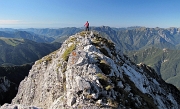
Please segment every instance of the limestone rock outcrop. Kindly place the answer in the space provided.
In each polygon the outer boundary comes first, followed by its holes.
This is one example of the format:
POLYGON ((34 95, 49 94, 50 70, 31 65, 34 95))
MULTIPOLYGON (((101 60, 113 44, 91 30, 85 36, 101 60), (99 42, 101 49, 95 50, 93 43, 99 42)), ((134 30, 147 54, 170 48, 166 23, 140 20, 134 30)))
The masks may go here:
POLYGON ((18 89, 18 93, 14 99, 13 98, 12 104, 6 104, 1 107, 1 109, 5 106, 8 108, 8 106, 15 106, 19 109, 18 106, 32 106, 32 108, 53 109, 97 109, 104 108, 109 109, 113 108, 122 109, 132 108, 143 109, 167 109, 169 108, 176 109, 180 108, 180 92, 173 86, 164 82, 158 74, 154 70, 147 66, 143 64, 137 65, 130 61, 128 57, 123 54, 114 43, 107 39, 99 36, 96 32, 81 32, 76 34, 69 37, 62 45, 60 49, 50 54, 35 62, 27 77, 22 81, 18 89))
POLYGON ((16 85, 16 84, 12 82, 8 79, 5 77, 0 77, 0 104, 4 104, 6 102, 10 103, 13 97, 15 97, 16 93, 17 93, 18 85, 16 85))

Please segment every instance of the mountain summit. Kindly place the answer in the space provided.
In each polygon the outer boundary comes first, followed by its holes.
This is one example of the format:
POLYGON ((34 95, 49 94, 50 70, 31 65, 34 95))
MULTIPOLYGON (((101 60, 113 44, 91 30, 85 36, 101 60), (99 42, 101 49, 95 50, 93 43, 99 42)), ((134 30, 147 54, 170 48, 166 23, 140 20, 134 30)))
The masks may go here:
POLYGON ((66 108, 74 109, 97 109, 102 108, 106 109, 110 108, 125 109, 129 108, 142 109, 176 109, 180 108, 180 92, 172 85, 166 83, 162 80, 161 76, 157 74, 154 70, 147 66, 143 64, 136 65, 132 62, 116 47, 114 43, 109 40, 100 36, 96 33, 90 32, 81 32, 76 34, 69 37, 62 45, 60 49, 50 54, 35 62, 27 77, 22 81, 19 87, 17 96, 12 100, 12 104, 4 104, 0 109, 16 108, 25 108, 29 107, 33 109, 41 108, 46 109, 68 109, 66 108))

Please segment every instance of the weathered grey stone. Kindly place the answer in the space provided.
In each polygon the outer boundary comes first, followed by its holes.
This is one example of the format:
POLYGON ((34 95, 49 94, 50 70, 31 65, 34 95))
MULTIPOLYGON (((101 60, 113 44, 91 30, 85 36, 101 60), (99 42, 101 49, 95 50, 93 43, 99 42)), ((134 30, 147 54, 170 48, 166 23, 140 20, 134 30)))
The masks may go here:
MULTIPOLYGON (((106 109, 115 108, 119 109, 128 107, 129 108, 142 108, 146 107, 147 109, 158 108, 180 108, 180 103, 178 99, 180 98, 180 93, 175 89, 166 84, 162 79, 152 78, 148 73, 148 69, 144 70, 145 66, 141 67, 138 67, 125 57, 115 46, 110 48, 108 45, 110 44, 108 40, 102 37, 96 36, 92 32, 87 34, 86 32, 84 36, 80 36, 80 34, 73 35, 63 43, 60 49, 50 54, 35 62, 27 77, 20 84, 18 92, 16 96, 12 101, 12 104, 7 104, 3 105, 0 109, 16 109, 14 108, 23 109, 29 108, 36 109, 40 109, 38 107, 45 109, 100 109, 98 108, 106 109), (71 51, 68 51, 70 54, 67 53, 67 49, 74 43, 77 47, 71 51), (62 58, 62 55, 67 56, 67 61, 62 58), (158 96, 158 100, 156 99, 158 96), (91 42, 96 41, 93 43, 91 42)), ((154 72, 150 71, 152 73, 154 72)))
POLYGON ((43 109, 41 108, 40 108, 32 106, 25 106, 17 104, 4 104, 4 105, 0 107, 2 109, 43 109))

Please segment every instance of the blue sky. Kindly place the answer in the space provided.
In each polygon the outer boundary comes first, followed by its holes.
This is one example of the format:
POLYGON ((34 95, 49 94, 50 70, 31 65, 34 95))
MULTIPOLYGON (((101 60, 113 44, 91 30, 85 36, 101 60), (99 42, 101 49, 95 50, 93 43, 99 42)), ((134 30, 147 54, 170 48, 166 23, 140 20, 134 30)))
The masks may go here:
POLYGON ((82 27, 86 21, 90 21, 90 26, 101 26, 103 25, 113 27, 124 27, 135 26, 156 27, 160 27, 164 28, 173 27, 180 27, 180 0, 0 0, 0 28, 50 28, 73 27, 82 27))

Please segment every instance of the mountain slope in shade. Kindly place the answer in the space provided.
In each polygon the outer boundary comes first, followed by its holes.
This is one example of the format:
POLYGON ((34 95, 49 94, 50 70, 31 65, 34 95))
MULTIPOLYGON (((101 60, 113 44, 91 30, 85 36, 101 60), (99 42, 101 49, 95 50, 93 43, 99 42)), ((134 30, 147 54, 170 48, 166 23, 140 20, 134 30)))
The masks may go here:
POLYGON ((25 31, 15 30, 11 31, 0 31, 0 37, 13 38, 17 38, 26 39, 41 43, 44 42, 50 42, 54 41, 54 38, 50 37, 46 37, 45 35, 39 35, 25 31))
POLYGON ((30 40, 14 38, 8 38, 0 37, 0 65, 20 65, 28 63, 32 63, 53 51, 59 48, 61 44, 59 43, 45 44, 47 43, 38 43, 30 40))
MULTIPOLYGON (((89 29, 93 30, 98 31, 102 36, 112 40, 114 42, 122 49, 126 51, 129 50, 136 50, 147 47, 151 46, 155 46, 161 48, 166 48, 177 49, 176 47, 180 42, 180 28, 154 28, 140 27, 120 28, 113 28, 106 26, 103 26, 99 27, 92 27, 89 29)), ((40 29, 35 28, 23 29, 11 29, 1 29, 0 27, 0 36, 15 38, 23 38, 31 40, 38 42, 51 42, 53 41, 58 42, 56 41, 61 42, 69 36, 83 30, 83 28, 69 27, 65 28, 53 29, 48 28, 40 29)))
POLYGON ((180 108, 180 92, 172 85, 165 83, 160 76, 151 68, 143 64, 136 65, 132 62, 120 51, 116 47, 113 43, 105 38, 101 37, 97 34, 92 32, 89 33, 83 32, 74 35, 68 38, 62 45, 60 49, 50 54, 35 62, 27 77, 22 81, 19 87, 17 96, 12 100, 12 104, 4 104, 0 109, 6 109, 14 107, 21 108, 25 109, 24 106, 29 107, 33 106, 38 108, 53 109, 65 109, 69 108, 76 109, 84 109, 82 108, 91 109, 107 109, 116 108, 121 109, 125 108, 152 109, 158 109, 172 108, 176 109, 180 108))
POLYGON ((98 31, 106 37, 110 39, 118 45, 118 46, 122 47, 124 47, 120 49, 127 51, 132 50, 137 50, 148 47, 155 46, 159 48, 165 48, 176 49, 176 47, 180 42, 180 29, 178 28, 150 28, 142 27, 129 29, 125 29, 111 28, 107 26, 103 26, 101 27, 93 27, 92 30, 94 30, 98 31))
POLYGON ((71 27, 65 27, 67 28, 52 29, 48 28, 40 29, 33 28, 25 29, 22 30, 25 31, 32 32, 36 34, 48 37, 53 37, 55 39, 62 36, 69 36, 78 32, 82 31, 82 29, 81 28, 71 27))
POLYGON ((12 82, 5 77, 0 77, 0 103, 1 105, 8 102, 9 104, 14 96, 15 98, 16 92, 17 94, 18 85, 12 82))
POLYGON ((156 47, 152 47, 150 48, 141 50, 130 52, 127 53, 127 54, 131 59, 134 62, 138 64, 139 63, 143 63, 148 65, 155 69, 156 72, 161 73, 162 78, 167 82, 172 84, 176 86, 179 90, 180 88, 180 81, 179 77, 180 73, 180 56, 179 58, 180 51, 178 50, 172 50, 164 48, 165 49, 154 48, 156 47))
POLYGON ((12 99, 16 96, 18 89, 18 87, 21 81, 27 76, 28 76, 29 70, 31 69, 32 65, 33 64, 29 65, 31 64, 24 64, 26 65, 16 66, 1 66, 0 69, 0 96, 1 94, 0 99, 0 105, 3 105, 5 103, 11 103, 12 99))

